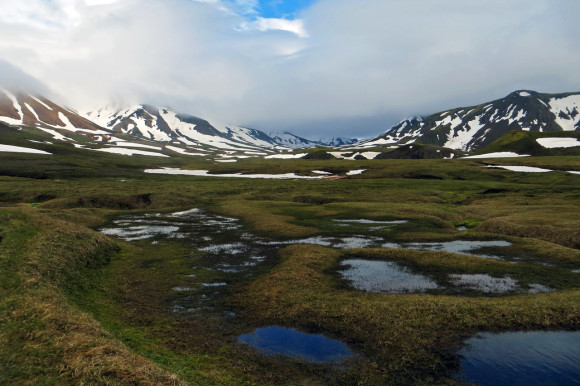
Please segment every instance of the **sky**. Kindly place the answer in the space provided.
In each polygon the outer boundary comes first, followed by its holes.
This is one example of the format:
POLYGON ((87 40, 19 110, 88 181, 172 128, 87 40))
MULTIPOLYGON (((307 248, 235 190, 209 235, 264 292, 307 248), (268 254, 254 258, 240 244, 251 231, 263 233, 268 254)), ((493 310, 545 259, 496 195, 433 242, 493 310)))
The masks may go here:
POLYGON ((313 139, 337 136, 368 137, 379 135, 401 119, 489 101, 523 88, 550 93, 580 91, 580 24, 576 20, 580 10, 580 1, 574 0, 248 0, 0 0, 0 84, 21 84, 40 89, 77 110, 86 111, 107 105, 150 104, 170 107, 181 112, 267 131, 288 131, 313 139))

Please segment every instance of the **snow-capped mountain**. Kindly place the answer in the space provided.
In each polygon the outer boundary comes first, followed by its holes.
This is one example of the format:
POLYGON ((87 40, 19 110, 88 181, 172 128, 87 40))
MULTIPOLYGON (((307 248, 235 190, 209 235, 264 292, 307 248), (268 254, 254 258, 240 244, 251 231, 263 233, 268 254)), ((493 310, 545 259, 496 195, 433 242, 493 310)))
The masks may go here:
POLYGON ((85 117, 97 123, 114 133, 122 133, 154 141, 179 143, 190 146, 215 148, 223 150, 248 150, 261 151, 267 149, 274 151, 287 149, 261 131, 252 129, 215 123, 190 115, 178 113, 169 108, 162 108, 146 105, 137 105, 132 107, 120 109, 108 108, 86 113, 85 117))
POLYGON ((301 149, 319 146, 322 146, 323 144, 317 141, 313 141, 296 135, 289 132, 270 132, 269 135, 275 142, 281 145, 294 149, 301 149))
POLYGON ((544 132, 569 131, 580 129, 580 93, 544 94, 526 90, 521 90, 512 93, 504 98, 480 105, 453 109, 434 114, 426 117, 417 117, 403 120, 395 125, 380 136, 373 139, 361 142, 362 146, 368 147, 392 144, 411 143, 416 141, 426 144, 432 144, 465 151, 474 151, 487 145, 513 130, 544 132))
POLYGON ((294 149, 301 149, 321 146, 334 147, 342 146, 352 144, 358 142, 359 140, 355 138, 339 137, 335 137, 328 139, 310 140, 296 135, 289 132, 270 132, 269 135, 278 144, 294 149))
POLYGON ((333 137, 329 139, 320 139, 319 142, 326 146, 335 147, 350 145, 359 142, 359 139, 355 138, 345 137, 333 137))
POLYGON ((93 122, 81 116, 73 110, 63 107, 42 96, 37 95, 23 90, 13 91, 4 89, 0 89, 0 122, 13 126, 23 126, 34 127, 47 132, 54 136, 63 137, 56 130, 63 132, 74 132, 85 135, 97 140, 101 140, 110 133, 93 122))

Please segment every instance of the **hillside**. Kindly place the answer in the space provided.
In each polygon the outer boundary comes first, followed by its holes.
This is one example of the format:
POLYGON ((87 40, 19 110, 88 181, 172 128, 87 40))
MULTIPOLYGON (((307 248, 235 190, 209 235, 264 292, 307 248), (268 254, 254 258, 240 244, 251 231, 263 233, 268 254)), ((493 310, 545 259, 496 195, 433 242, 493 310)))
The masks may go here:
POLYGON ((572 131, 580 129, 580 93, 543 94, 527 90, 522 90, 511 93, 504 98, 474 106, 455 108, 424 117, 417 117, 404 120, 398 123, 381 135, 371 140, 365 141, 361 144, 369 147, 382 145, 419 142, 425 144, 431 144, 466 151, 475 151, 490 144, 509 132, 514 130, 532 132, 551 132, 572 131))

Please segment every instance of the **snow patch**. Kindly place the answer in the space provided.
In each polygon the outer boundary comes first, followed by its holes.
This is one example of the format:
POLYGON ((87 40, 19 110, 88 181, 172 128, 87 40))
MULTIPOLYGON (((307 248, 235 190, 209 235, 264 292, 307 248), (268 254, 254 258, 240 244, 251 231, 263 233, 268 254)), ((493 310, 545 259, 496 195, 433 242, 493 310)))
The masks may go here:
POLYGON ((468 144, 472 141, 473 137, 477 134, 479 130, 485 126, 485 124, 480 123, 481 115, 476 117, 470 121, 459 130, 456 132, 451 130, 448 135, 447 142, 442 146, 445 147, 464 150, 468 152, 468 144))
POLYGON ((15 96, 7 90, 3 89, 1 90, 12 102, 14 107, 18 113, 20 117, 20 119, 16 119, 7 117, 0 117, 0 121, 2 121, 11 125, 22 125, 23 123, 23 119, 24 117, 22 109, 15 96))
POLYGON ((554 170, 540 168, 536 167, 522 166, 514 166, 494 165, 490 165, 486 167, 489 168, 499 168, 517 172, 522 172, 541 173, 550 172, 554 170))
POLYGON ((270 159, 297 159, 302 158, 308 154, 306 153, 302 153, 298 154, 278 154, 270 155, 263 158, 270 159))
POLYGON ((126 141, 122 141, 122 143, 121 144, 116 141, 110 145, 119 146, 133 147, 140 148, 145 148, 155 150, 161 150, 161 148, 157 146, 154 146, 137 143, 130 142, 126 141))
POLYGON ((48 152, 40 150, 29 148, 22 147, 18 146, 6 145, 0 144, 0 152, 10 152, 21 153, 42 154, 53 154, 48 152))
POLYGON ((575 109, 577 114, 580 114, 580 95, 572 95, 564 98, 551 98, 549 102, 551 112, 555 115, 557 124, 565 131, 574 131, 576 123, 580 122, 579 115, 572 117, 574 111, 575 109))
POLYGON ((43 131, 53 136, 53 138, 57 140, 68 141, 75 142, 70 138, 66 137, 63 135, 54 130, 50 129, 42 128, 43 127, 38 127, 38 129, 43 131))
POLYGON ((356 170, 352 170, 346 173, 347 176, 359 175, 365 172, 367 170, 365 169, 360 169, 356 170))
POLYGON ((523 157, 527 157, 530 155, 522 155, 512 152, 495 152, 493 153, 489 153, 485 154, 462 157, 460 158, 463 159, 470 159, 489 158, 506 158, 523 157))
POLYGON ((551 137, 549 138, 540 138, 536 139, 537 143, 538 143, 545 148, 567 148, 580 146, 580 141, 576 138, 569 138, 567 137, 563 138, 551 137))
POLYGON ((324 177, 318 176, 299 176, 294 173, 276 174, 243 174, 239 173, 229 174, 209 174, 209 170, 186 170, 174 168, 163 168, 161 169, 145 169, 144 173, 157 174, 183 175, 210 177, 221 177, 240 178, 263 179, 307 179, 311 180, 316 179, 321 179, 324 177))
POLYGON ((125 155, 130 155, 128 156, 137 155, 153 156, 160 157, 170 157, 168 156, 163 154, 133 149, 127 148, 117 147, 115 148, 90 149, 92 150, 110 153, 125 155))
POLYGON ((45 103, 41 100, 40 99, 33 96, 30 97, 33 99, 43 106, 49 110, 53 111, 53 108, 52 108, 45 103))
POLYGON ((24 103, 25 107, 33 114, 37 121, 38 121, 42 122, 34 109, 28 103, 24 103))

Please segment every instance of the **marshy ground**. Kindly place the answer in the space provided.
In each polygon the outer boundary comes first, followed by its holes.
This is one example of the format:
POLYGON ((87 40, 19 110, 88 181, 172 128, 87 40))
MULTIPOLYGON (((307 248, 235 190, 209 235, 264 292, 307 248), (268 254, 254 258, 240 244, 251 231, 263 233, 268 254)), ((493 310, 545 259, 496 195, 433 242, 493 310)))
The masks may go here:
MULTIPOLYGON (((0 342, 11 349, 0 352, 0 384, 120 383, 259 384, 451 384, 462 360, 458 353, 466 340, 480 332, 558 330, 580 330, 580 217, 580 176, 564 172, 580 168, 576 157, 518 158, 519 164, 563 171, 530 174, 487 168, 477 160, 381 160, 367 161, 319 160, 250 161, 218 166, 211 172, 286 173, 309 175, 316 169, 338 174, 359 168, 367 172, 339 180, 261 180, 179 176, 145 175, 134 165, 119 165, 95 178, 79 160, 56 159, 44 167, 30 154, 20 161, 45 176, 40 179, 17 175, 18 163, 12 159, 13 175, 0 177, 0 284, 2 288, 0 342), (354 355, 340 364, 284 355, 267 355, 238 339, 267 327, 285 328, 342 342, 354 355), (60 175, 54 170, 66 160, 67 166, 60 175)), ((209 169, 213 165, 182 164, 169 166, 209 169)))

